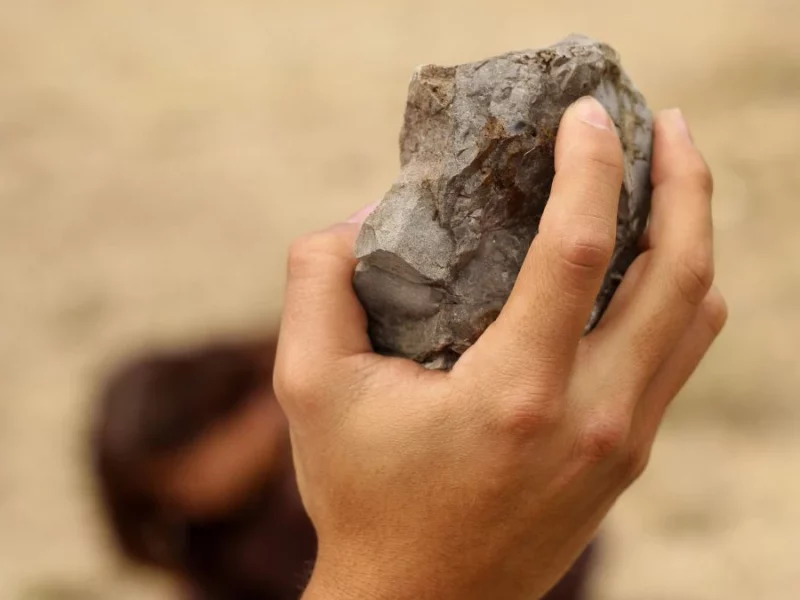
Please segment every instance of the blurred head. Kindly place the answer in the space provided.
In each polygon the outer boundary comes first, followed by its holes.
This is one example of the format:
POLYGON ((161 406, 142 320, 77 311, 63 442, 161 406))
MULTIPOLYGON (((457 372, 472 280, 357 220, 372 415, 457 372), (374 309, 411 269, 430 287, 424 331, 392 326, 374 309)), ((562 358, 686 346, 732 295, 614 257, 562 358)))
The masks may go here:
POLYGON ((127 556, 140 563, 163 568, 188 579, 212 597, 216 595, 246 598, 251 594, 263 598, 296 597, 304 570, 314 557, 316 543, 313 529, 305 514, 295 484, 287 426, 270 387, 275 344, 271 341, 253 344, 219 344, 178 352, 153 354, 128 363, 110 378, 102 394, 93 428, 94 466, 105 508, 116 540, 127 556))

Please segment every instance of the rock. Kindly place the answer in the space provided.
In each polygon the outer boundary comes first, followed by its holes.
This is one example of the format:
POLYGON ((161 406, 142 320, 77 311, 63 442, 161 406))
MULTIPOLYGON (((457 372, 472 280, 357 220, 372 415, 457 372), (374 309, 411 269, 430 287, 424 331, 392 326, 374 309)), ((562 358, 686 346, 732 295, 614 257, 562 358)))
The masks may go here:
POLYGON ((423 65, 412 76, 400 140, 401 170, 398 179, 363 226, 355 247, 359 261, 354 280, 355 289, 368 314, 370 337, 377 352, 411 358, 433 368, 449 368, 498 315, 511 290, 545 207, 554 174, 554 147, 558 124, 566 108, 583 95, 592 95, 606 107, 615 122, 625 152, 625 177, 620 197, 616 248, 607 276, 587 326, 588 332, 598 321, 628 266, 637 254, 637 243, 646 225, 650 203, 650 163, 652 144, 652 117, 644 99, 621 68, 619 57, 612 47, 575 34, 548 48, 508 53, 488 60, 451 67, 423 65))

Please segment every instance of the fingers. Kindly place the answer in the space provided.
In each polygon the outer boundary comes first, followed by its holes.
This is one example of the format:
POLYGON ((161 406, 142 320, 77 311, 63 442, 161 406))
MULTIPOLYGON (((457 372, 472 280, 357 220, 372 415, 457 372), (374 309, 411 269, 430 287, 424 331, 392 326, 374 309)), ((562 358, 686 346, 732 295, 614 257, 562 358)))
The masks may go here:
POLYGON ((607 322, 614 321, 619 315, 624 313, 635 299, 638 286, 641 279, 648 267, 651 257, 651 252, 645 251, 636 258, 627 270, 623 279, 614 294, 610 303, 604 313, 597 328, 601 327, 607 322))
POLYGON ((722 330, 727 320, 728 311, 723 297, 716 288, 712 287, 709 293, 703 301, 689 328, 684 334, 671 354, 661 366, 647 388, 636 410, 634 430, 645 446, 650 447, 666 410, 671 402, 687 382, 714 341, 722 330))
POLYGON ((556 173, 549 200, 543 215, 539 232, 532 245, 507 303, 495 324, 478 343, 488 346, 491 338, 498 338, 501 343, 492 343, 493 358, 500 369, 512 369, 522 374, 530 373, 532 366, 546 363, 562 373, 568 370, 606 271, 615 243, 616 217, 623 174, 623 155, 613 122, 600 104, 592 98, 584 98, 568 109, 561 122, 556 145, 556 173))
MULTIPOLYGON (((627 400, 628 392, 619 382, 619 372, 611 371, 612 377, 603 377, 608 371, 608 367, 590 360, 582 363, 581 377, 576 378, 577 392, 572 398, 582 398, 580 413, 585 424, 580 436, 578 448, 585 458, 594 459, 616 458, 622 468, 619 472, 629 483, 638 478, 647 466, 653 443, 667 408, 692 375, 726 323, 727 309, 724 299, 713 286, 700 305, 691 323, 635 403, 627 400)), ((646 267, 647 255, 643 255, 644 261, 632 265, 634 278, 646 267)), ((585 356, 586 344, 579 349, 579 357, 585 356)), ((614 298, 625 301, 625 294, 614 298)), ((621 310, 624 302, 615 305, 621 310)))
POLYGON ((592 348, 593 360, 601 362, 600 368, 595 365, 594 371, 609 373, 626 392, 624 396, 634 403, 641 395, 656 372, 689 327, 712 284, 714 275, 712 241, 711 203, 712 185, 710 173, 702 157, 693 144, 684 120, 678 111, 664 111, 656 119, 652 176, 654 187, 648 243, 650 247, 634 282, 624 282, 609 312, 595 331, 588 336, 585 343, 592 348))
POLYGON ((299 238, 291 247, 288 262, 288 273, 275 372, 276 391, 282 402, 287 397, 304 395, 304 384, 311 385, 312 371, 320 372, 337 359, 371 351, 371 346, 367 331, 367 319, 352 287, 352 278, 357 261, 354 254, 354 245, 360 226, 357 222, 336 225, 323 231, 299 238))

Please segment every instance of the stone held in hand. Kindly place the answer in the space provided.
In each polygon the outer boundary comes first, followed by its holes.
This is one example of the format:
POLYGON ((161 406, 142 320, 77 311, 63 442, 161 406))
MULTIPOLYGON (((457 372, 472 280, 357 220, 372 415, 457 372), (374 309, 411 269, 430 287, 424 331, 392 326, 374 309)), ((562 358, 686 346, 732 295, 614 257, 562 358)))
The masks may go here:
POLYGON ((621 139, 625 158, 625 176, 620 196, 616 245, 610 266, 586 329, 595 327, 625 272, 638 253, 638 242, 648 220, 651 191, 652 116, 644 99, 623 70, 617 53, 610 46, 575 34, 549 48, 510 53, 478 62, 451 67, 428 65, 418 68, 411 81, 400 142, 401 170, 398 179, 363 225, 355 249, 359 260, 354 279, 354 288, 368 315, 370 336, 376 352, 410 358, 433 368, 449 368, 498 315, 511 290, 538 226, 554 178, 554 149, 557 130, 564 111, 581 96, 592 95, 609 111, 621 139))

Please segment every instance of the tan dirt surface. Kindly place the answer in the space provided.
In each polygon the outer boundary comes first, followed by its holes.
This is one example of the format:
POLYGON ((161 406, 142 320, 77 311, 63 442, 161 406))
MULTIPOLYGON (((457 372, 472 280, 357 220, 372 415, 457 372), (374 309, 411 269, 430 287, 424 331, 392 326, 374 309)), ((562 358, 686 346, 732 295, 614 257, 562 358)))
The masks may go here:
POLYGON ((84 437, 92 392, 106 368, 133 350, 267 327, 280 309, 285 249, 294 235, 336 221, 384 194, 397 171, 397 141, 408 79, 417 63, 459 63, 515 49, 549 44, 574 30, 612 43, 655 108, 682 105, 716 175, 718 281, 730 302, 729 328, 670 414, 647 475, 627 493, 607 522, 603 567, 595 582, 596 600, 795 600, 800 597, 800 185, 800 4, 795 0, 572 1, 568 2, 445 0, 258 2, 254 0, 7 0, 0 3, 0 598, 14 600, 169 598, 164 582, 121 567, 108 547, 91 494, 84 437))

